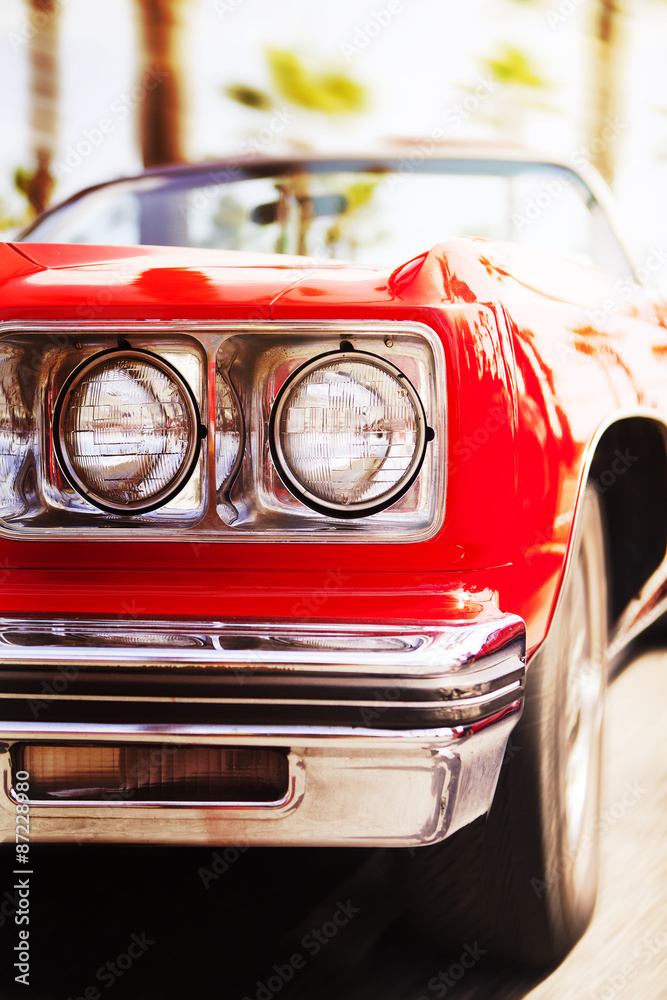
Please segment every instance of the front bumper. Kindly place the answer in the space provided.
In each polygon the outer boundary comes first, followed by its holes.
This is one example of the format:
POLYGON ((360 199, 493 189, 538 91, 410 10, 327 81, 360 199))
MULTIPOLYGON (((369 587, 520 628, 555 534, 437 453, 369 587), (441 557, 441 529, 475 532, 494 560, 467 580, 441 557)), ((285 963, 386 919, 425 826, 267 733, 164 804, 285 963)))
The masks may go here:
POLYGON ((81 800, 30 799, 30 840, 281 845, 418 846, 436 842, 489 810, 510 733, 521 715, 525 672, 525 626, 517 616, 503 615, 482 621, 421 625, 361 625, 236 622, 137 622, 67 619, 0 620, 0 837, 14 840, 16 806, 14 769, 20 748, 42 745, 97 746, 140 744, 179 747, 285 748, 288 752, 288 778, 284 795, 270 802, 145 801, 139 788, 124 788, 120 796, 81 800))

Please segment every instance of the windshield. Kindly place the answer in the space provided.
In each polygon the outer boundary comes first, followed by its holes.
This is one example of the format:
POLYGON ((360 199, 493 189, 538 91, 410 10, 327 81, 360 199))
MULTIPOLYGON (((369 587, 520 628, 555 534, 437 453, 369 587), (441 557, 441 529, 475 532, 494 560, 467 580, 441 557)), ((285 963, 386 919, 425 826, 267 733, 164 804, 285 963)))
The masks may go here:
POLYGON ((507 240, 557 253, 613 273, 627 274, 629 264, 598 203, 579 176, 564 168, 538 162, 448 159, 427 160, 415 167, 407 161, 370 166, 368 161, 348 164, 320 162, 267 167, 216 169, 171 173, 112 183, 82 194, 40 219, 22 238, 29 242, 64 242, 126 245, 141 244, 211 248, 306 255, 319 261, 334 258, 366 264, 394 266, 451 237, 470 236, 507 240))

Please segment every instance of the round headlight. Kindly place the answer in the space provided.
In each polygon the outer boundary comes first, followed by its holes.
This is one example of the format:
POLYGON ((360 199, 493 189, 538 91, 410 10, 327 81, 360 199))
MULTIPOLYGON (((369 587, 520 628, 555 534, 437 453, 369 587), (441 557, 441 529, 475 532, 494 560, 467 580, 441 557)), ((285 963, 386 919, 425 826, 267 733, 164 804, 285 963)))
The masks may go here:
POLYGON ((393 365, 372 355, 354 351, 343 351, 315 358, 295 371, 278 393, 271 414, 270 441, 273 458, 281 476, 291 492, 313 509, 339 517, 367 516, 385 508, 400 498, 415 480, 422 463, 429 434, 422 404, 414 388, 404 374, 393 365))
POLYGON ((72 373, 60 392, 54 414, 54 443, 58 457, 72 485, 94 505, 116 513, 136 513, 154 509, 164 504, 185 484, 196 464, 202 431, 195 399, 188 385, 170 364, 146 350, 107 350, 85 362, 72 373))

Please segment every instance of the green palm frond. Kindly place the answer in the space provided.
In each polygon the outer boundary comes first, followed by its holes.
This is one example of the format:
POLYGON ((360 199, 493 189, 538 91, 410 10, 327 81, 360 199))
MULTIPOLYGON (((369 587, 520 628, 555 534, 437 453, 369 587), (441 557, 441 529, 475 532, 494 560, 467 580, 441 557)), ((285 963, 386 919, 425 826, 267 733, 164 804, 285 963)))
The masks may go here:
POLYGON ((517 85, 537 89, 545 89, 548 85, 544 78, 537 72, 531 59, 521 50, 505 44, 496 58, 489 58, 485 60, 486 66, 495 78, 504 85, 517 85))
POLYGON ((274 87, 282 98, 299 107, 334 115, 357 113, 364 109, 366 102, 366 92, 363 86, 344 73, 336 71, 328 71, 320 74, 308 68, 301 58, 291 51, 271 48, 267 52, 267 59, 274 87))

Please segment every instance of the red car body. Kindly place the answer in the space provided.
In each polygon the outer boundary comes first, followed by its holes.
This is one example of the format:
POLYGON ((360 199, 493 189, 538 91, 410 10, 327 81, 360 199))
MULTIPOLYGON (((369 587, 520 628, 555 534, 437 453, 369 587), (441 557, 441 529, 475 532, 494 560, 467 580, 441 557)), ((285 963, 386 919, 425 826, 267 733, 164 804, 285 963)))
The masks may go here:
MULTIPOLYGON (((492 950, 524 960, 551 961, 570 947, 593 912, 596 854, 577 869, 582 837, 562 819, 571 795, 580 828, 592 819, 599 773, 599 724, 606 663, 665 607, 667 519, 667 310, 633 278, 610 274, 552 254, 505 242, 466 238, 447 240, 392 268, 229 251, 149 246, 119 247, 35 242, 0 244, 1 323, 14 340, 33 331, 116 331, 127 340, 214 329, 324 331, 335 338, 380 331, 379 350, 392 351, 392 330, 420 329, 431 339, 445 412, 429 415, 446 485, 430 533, 419 541, 331 534, 321 541, 284 534, 253 542, 182 531, 151 541, 149 528, 99 540, 51 528, 35 535, 28 517, 14 530, 10 517, 1 524, 4 719, 5 818, 11 829, 17 776, 28 772, 27 759, 43 769, 31 807, 35 838, 180 842, 421 846, 438 842, 488 813, 500 773, 503 819, 490 819, 473 857, 487 856, 491 837, 511 843, 512 858, 489 866, 478 898, 493 896, 496 911, 512 880, 523 922, 520 946, 499 936, 492 950), (151 803, 121 767, 122 790, 69 788, 75 773, 100 783, 100 768, 81 758, 67 771, 67 752, 133 752, 144 741, 151 748, 281 748, 290 758, 288 783, 278 797, 245 801, 241 784, 223 800, 154 792, 151 803), (528 692, 516 763, 501 769, 508 738, 523 710, 526 653, 528 692), (571 687, 588 690, 593 676, 593 709, 571 708, 571 687), (47 765, 26 748, 66 748, 47 765), (569 875, 552 883, 544 872, 562 861, 569 875), (571 766, 565 744, 579 747, 571 766)), ((204 460, 214 465, 215 407, 209 406, 204 460)), ((441 885, 427 862, 420 905, 441 885)), ((181 782, 203 765, 183 756, 181 782)), ((206 383, 210 403, 216 394, 215 364, 206 383)), ((44 426, 54 419, 45 403, 44 426)), ((255 764, 240 757, 239 771, 255 764)))
MULTIPOLYGON (((141 543, 84 545, 2 540, 7 577, 2 601, 5 614, 218 615, 254 617, 258 601, 270 602, 272 617, 341 620, 471 620, 509 608, 526 621, 529 653, 536 649, 546 634, 562 576, 579 494, 602 434, 613 422, 634 417, 662 424, 667 410, 666 310, 647 294, 630 302, 614 293, 614 279, 555 257, 541 261, 519 248, 464 241, 438 246, 391 272, 341 265, 315 266, 207 251, 77 246, 3 244, 4 321, 137 323, 212 320, 301 322, 335 320, 420 321, 437 331, 446 355, 448 414, 448 490, 446 523, 435 538, 398 554, 394 545, 375 545, 371 570, 363 547, 353 544, 300 547, 199 545, 196 553, 180 545, 141 543), (332 570, 346 577, 328 596, 325 617, 308 596, 323 588, 332 570), (121 286, 112 279, 120 264, 128 277, 121 286), (127 572, 132 573, 132 609, 128 605, 127 572)), ((631 447, 627 457, 611 454, 612 475, 622 475, 632 462, 631 447)))

